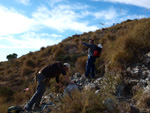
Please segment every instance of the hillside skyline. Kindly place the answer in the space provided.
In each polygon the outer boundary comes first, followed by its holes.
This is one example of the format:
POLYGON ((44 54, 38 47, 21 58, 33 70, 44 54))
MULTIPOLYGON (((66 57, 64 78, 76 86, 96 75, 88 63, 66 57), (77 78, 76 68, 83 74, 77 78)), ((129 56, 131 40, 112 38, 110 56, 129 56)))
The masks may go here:
POLYGON ((115 24, 120 23, 129 19, 133 20, 134 19, 149 18, 150 14, 149 8, 150 4, 150 1, 142 0, 137 1, 131 0, 133 1, 129 1, 121 0, 123 1, 115 0, 85 0, 81 1, 77 0, 72 0, 71 2, 68 0, 44 0, 46 1, 38 0, 4 0, 6 1, 1 1, 0 6, 0 17, 1 15, 0 22, 1 26, 0 27, 0 52, 1 54, 0 61, 7 61, 6 56, 15 52, 19 57, 28 53, 31 51, 37 51, 42 47, 46 47, 52 45, 57 44, 67 37, 77 34, 83 34, 84 32, 95 31, 99 29, 109 27, 115 24))

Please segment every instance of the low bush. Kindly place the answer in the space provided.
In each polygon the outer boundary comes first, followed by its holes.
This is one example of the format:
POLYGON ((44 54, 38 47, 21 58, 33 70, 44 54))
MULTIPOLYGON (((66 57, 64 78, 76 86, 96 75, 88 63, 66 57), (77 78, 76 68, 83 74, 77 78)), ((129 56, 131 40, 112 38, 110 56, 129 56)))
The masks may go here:
POLYGON ((54 54, 55 58, 60 56, 64 54, 65 53, 63 49, 62 48, 58 48, 58 50, 57 48, 54 54))
POLYGON ((45 47, 41 47, 40 50, 43 50, 41 51, 45 50, 45 47))
POLYGON ((25 67, 30 67, 34 68, 35 66, 35 61, 31 59, 27 59, 24 63, 25 67))
POLYGON ((13 97, 14 99, 14 103, 17 104, 22 104, 26 102, 24 101, 29 101, 31 97, 32 97, 35 92, 37 85, 38 84, 32 84, 34 85, 29 84, 31 85, 27 85, 29 86, 24 88, 29 88, 28 92, 27 90, 26 92, 25 89, 19 92, 16 92, 13 97))
POLYGON ((85 93, 78 91, 73 91, 71 94, 72 99, 71 97, 70 99, 70 96, 65 96, 64 100, 63 98, 62 100, 64 104, 62 104, 60 105, 61 109, 61 111, 57 110, 53 112, 55 113, 99 113, 103 112, 106 108, 101 97, 97 95, 93 94, 95 93, 91 91, 89 92, 85 92, 85 93))
POLYGON ((78 72, 83 74, 84 73, 86 68, 87 56, 82 56, 84 57, 79 57, 76 62, 75 65, 75 67, 78 72))
POLYGON ((28 75, 34 72, 34 70, 29 67, 24 67, 21 71, 21 75, 27 76, 28 75))
POLYGON ((126 65, 133 62, 134 61, 133 57, 134 59, 134 54, 131 53, 130 55, 129 53, 125 51, 121 51, 119 52, 114 55, 114 59, 113 60, 121 65, 118 66, 122 65, 126 65))
POLYGON ((44 57, 49 56, 52 52, 51 53, 52 48, 51 47, 47 47, 47 48, 41 50, 41 54, 40 57, 44 57))
POLYGON ((14 91, 7 87, 0 87, 0 96, 6 98, 6 101, 11 101, 13 99, 14 91))
POLYGON ((71 57, 68 55, 61 55, 59 56, 58 56, 54 59, 58 60, 56 61, 67 62, 71 60, 71 57))
POLYGON ((76 44, 70 41, 66 43, 63 45, 63 47, 64 51, 68 53, 70 49, 74 48, 75 47, 76 49, 76 44))

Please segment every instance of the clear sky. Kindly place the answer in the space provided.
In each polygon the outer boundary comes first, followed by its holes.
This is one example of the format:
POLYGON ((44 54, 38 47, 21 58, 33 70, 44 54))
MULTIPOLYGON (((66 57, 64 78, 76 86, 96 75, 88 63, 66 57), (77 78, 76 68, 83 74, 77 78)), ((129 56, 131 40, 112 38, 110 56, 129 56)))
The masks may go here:
POLYGON ((6 56, 15 52, 19 57, 28 53, 31 51, 33 52, 38 50, 42 47, 46 47, 52 45, 57 44, 66 38, 75 34, 81 34, 85 32, 94 31, 103 28, 111 26, 115 23, 120 23, 128 19, 134 20, 133 19, 150 18, 150 0, 0 0, 0 61, 7 61, 6 56))

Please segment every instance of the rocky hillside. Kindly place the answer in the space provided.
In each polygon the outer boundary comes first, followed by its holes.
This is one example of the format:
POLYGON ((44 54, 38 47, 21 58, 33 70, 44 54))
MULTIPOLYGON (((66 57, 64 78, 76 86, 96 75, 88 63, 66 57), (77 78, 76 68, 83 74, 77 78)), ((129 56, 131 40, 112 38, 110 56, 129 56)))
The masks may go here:
MULTIPOLYGON (((67 38, 61 42, 57 45, 51 46, 45 47, 47 48, 42 47, 39 51, 29 53, 17 59, 11 61, 5 62, 0 62, 0 101, 1 109, 5 109, 12 104, 23 104, 31 97, 35 90, 36 85, 32 83, 34 76, 39 69, 43 66, 58 60, 64 62, 69 62, 72 67, 72 72, 70 76, 74 75, 76 73, 84 74, 87 56, 87 48, 79 43, 81 41, 88 42, 88 39, 93 38, 96 44, 101 43, 103 46, 101 57, 96 60, 96 75, 99 79, 97 83, 99 88, 99 96, 104 98, 100 98, 101 101, 105 101, 103 99, 109 99, 113 100, 115 106, 112 109, 120 111, 122 106, 125 112, 129 110, 131 111, 129 104, 134 105, 131 107, 137 108, 139 112, 148 112, 148 107, 150 104, 150 97, 148 92, 150 91, 149 87, 149 83, 150 71, 149 73, 150 65, 150 54, 149 56, 150 48, 150 19, 149 19, 133 20, 128 20, 110 27, 101 29, 94 32, 90 32, 72 36, 67 38), (24 92, 25 87, 31 89, 27 92, 24 92)), ((94 101, 92 108, 87 111, 93 110, 97 113, 99 109, 96 107, 101 105, 101 111, 107 111, 107 106, 105 104, 94 101)), ((55 80, 52 79, 50 88, 52 93, 60 93, 64 91, 60 90, 55 83, 55 80)), ((86 106, 81 106, 85 109, 78 108, 78 112, 83 112, 90 104, 88 101, 86 106)), ((65 106, 62 107, 69 110, 72 109, 65 106)))

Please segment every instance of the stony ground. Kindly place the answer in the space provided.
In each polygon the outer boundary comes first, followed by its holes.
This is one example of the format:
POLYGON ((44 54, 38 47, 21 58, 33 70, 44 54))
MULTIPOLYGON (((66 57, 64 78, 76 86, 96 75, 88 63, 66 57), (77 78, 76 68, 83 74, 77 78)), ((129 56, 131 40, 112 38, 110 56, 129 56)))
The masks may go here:
MULTIPOLYGON (((76 74, 71 77, 71 80, 76 82, 77 83, 73 85, 69 85, 65 88, 63 93, 51 94, 53 93, 45 93, 42 99, 42 102, 41 109, 40 109, 36 111, 31 111, 34 113, 47 113, 51 112, 56 109, 59 110, 60 108, 59 106, 63 103, 61 99, 64 98, 65 95, 70 94, 70 92, 76 89, 81 91, 84 90, 89 90, 94 89, 96 95, 103 91, 107 88, 109 87, 113 92, 114 90, 114 94, 119 103, 119 101, 122 101, 127 102, 130 108, 130 112, 128 113, 148 113, 150 112, 150 108, 146 108, 140 109, 134 106, 141 102, 140 99, 136 102, 134 102, 134 99, 130 98, 133 96, 133 92, 135 94, 141 87, 143 90, 142 95, 146 94, 148 97, 149 98, 150 96, 148 96, 150 93, 150 52, 148 53, 142 57, 142 62, 134 64, 134 65, 127 67, 122 76, 125 75, 122 81, 124 81, 122 83, 118 84, 117 83, 118 77, 120 77, 120 75, 117 75, 113 77, 109 76, 106 76, 107 74, 104 76, 94 79, 89 79, 82 76, 78 73, 74 73, 76 74)), ((113 99, 109 98, 103 101, 106 106, 108 105, 109 109, 113 109, 115 102, 113 102, 113 99)), ((119 112, 121 113, 125 113, 123 110, 119 112)), ((150 100, 146 102, 150 104, 150 100)), ((25 111, 21 113, 29 113, 25 111)), ((105 72, 108 73, 110 72, 105 72)))

